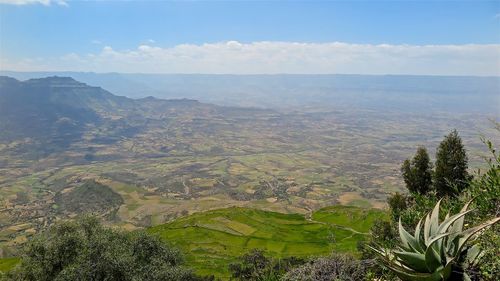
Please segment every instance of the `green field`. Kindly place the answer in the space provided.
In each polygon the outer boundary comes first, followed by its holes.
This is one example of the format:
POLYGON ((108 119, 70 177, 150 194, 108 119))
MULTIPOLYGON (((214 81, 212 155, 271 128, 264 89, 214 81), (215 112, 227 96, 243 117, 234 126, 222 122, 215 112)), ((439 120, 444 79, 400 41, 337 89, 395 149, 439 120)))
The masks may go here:
POLYGON ((352 206, 343 206, 337 205, 335 206, 327 207, 319 210, 313 213, 312 218, 314 221, 323 222, 334 225, 347 228, 359 232, 365 233, 369 232, 371 227, 376 219, 388 218, 386 213, 374 211, 373 209, 364 209, 352 206))
POLYGON ((304 257, 326 255, 334 251, 355 253, 357 242, 366 238, 370 227, 374 219, 387 216, 384 212, 380 210, 343 206, 336 206, 322 209, 312 214, 312 221, 299 214, 288 214, 236 207, 199 213, 178 219, 170 223, 150 228, 148 232, 159 235, 164 240, 181 249, 185 255, 188 266, 193 267, 199 274, 208 275, 212 274, 220 278, 229 277, 227 266, 238 257, 252 249, 257 248, 263 249, 267 254, 279 258, 293 256, 304 257))
POLYGON ((6 272, 10 270, 16 265, 19 263, 20 259, 16 257, 12 258, 0 258, 0 272, 6 272))

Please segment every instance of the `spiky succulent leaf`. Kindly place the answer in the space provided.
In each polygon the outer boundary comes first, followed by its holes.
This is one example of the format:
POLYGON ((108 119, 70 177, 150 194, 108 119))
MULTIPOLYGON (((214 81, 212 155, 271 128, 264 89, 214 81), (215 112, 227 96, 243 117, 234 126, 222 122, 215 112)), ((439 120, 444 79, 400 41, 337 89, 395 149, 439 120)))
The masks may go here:
POLYGON ((431 213, 430 222, 429 236, 432 236, 436 234, 438 229, 439 223, 439 216, 440 206, 441 200, 439 200, 433 209, 431 213))
MULTIPOLYGON (((452 226, 451 225, 450 231, 452 234, 449 239, 448 242, 453 241, 456 236, 460 234, 459 233, 463 231, 464 220, 465 218, 466 217, 462 217, 454 222, 452 226)), ((474 199, 474 198, 470 200, 461 208, 460 213, 466 212, 474 199)), ((448 244, 448 248, 450 246, 449 242, 448 244)))
POLYGON ((409 268, 413 269, 418 272, 428 272, 428 271, 426 263, 426 256, 423 254, 416 252, 398 251, 394 251, 394 255, 398 258, 401 263, 409 268))
POLYGON ((427 241, 429 240, 430 232, 430 213, 428 213, 425 218, 424 225, 424 241, 427 246, 427 241))
POLYGON ((466 261, 466 262, 472 265, 475 265, 479 259, 483 252, 480 249, 479 245, 477 244, 476 244, 472 246, 467 250, 466 261))
POLYGON ((420 219, 416 227, 414 235, 415 239, 420 245, 422 244, 421 237, 422 221, 422 219, 420 219))
POLYGON ((440 281, 445 280, 450 277, 452 264, 450 263, 443 267, 442 265, 438 270, 431 273, 421 273, 405 269, 406 268, 391 265, 387 267, 393 271, 399 277, 403 280, 408 281, 440 281))
POLYGON ((448 233, 444 233, 446 234, 441 234, 436 236, 431 239, 425 253, 426 265, 430 273, 431 272, 435 270, 436 270, 445 263, 441 255, 441 250, 440 245, 442 245, 442 243, 437 244, 439 242, 447 236, 450 234, 448 233))
POLYGON ((437 231, 439 224, 439 211, 441 200, 439 200, 436 204, 432 211, 426 216, 424 224, 424 240, 426 245, 430 244, 429 243, 429 239, 433 236, 434 236, 437 231))
POLYGON ((440 254, 432 247, 428 247, 425 253, 425 258, 427 270, 429 272, 433 272, 442 266, 442 262, 440 254))
POLYGON ((469 275, 465 273, 464 274, 463 278, 464 276, 463 280, 466 281, 472 281, 469 275))
POLYGON ((468 229, 464 231, 455 238, 456 243, 456 252, 457 254, 461 253, 466 242, 470 239, 478 232, 500 221, 500 217, 499 217, 492 219, 478 226, 471 228, 468 229))
POLYGON ((424 251, 423 249, 417 240, 409 233, 403 228, 400 218, 399 222, 398 227, 401 240, 403 243, 403 248, 406 250, 412 250, 412 249, 418 252, 423 253, 424 251))
POLYGON ((445 234, 441 234, 431 237, 431 239, 429 241, 429 246, 428 244, 427 248, 433 247, 431 246, 435 246, 433 245, 438 242, 445 237, 450 235, 450 233, 443 233, 445 234))
POLYGON ((452 265, 458 265, 457 262, 464 260, 469 263, 477 262, 482 253, 477 245, 466 248, 465 245, 471 239, 480 231, 500 221, 500 217, 488 221, 480 225, 468 229, 463 231, 464 216, 472 211, 468 210, 471 200, 465 204, 460 212, 454 215, 447 215, 443 222, 439 223, 439 214, 440 200, 433 209, 422 219, 418 223, 413 235, 407 232, 402 225, 401 220, 399 222, 399 232, 402 242, 402 246, 400 251, 381 250, 372 248, 381 258, 382 263, 397 274, 402 280, 429 281, 447 280, 451 274, 452 265), (423 239, 421 234, 423 231, 423 239))
MULTIPOLYGON (((456 222, 459 220, 463 219, 464 216, 472 211, 473 210, 466 210, 468 211, 461 212, 446 219, 439 225, 438 229, 438 233, 443 234, 441 233, 446 233, 450 227, 451 226, 456 222)), ((450 234, 454 232, 452 231, 450 231, 450 234)))

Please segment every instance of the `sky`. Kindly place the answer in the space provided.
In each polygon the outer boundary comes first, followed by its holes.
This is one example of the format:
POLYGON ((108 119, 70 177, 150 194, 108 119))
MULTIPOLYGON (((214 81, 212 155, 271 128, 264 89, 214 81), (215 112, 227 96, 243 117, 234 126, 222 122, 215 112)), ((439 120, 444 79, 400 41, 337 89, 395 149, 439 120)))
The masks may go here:
POLYGON ((322 74, 326 73, 500 76, 500 1, 405 1, 154 1, 138 1, 0 0, 0 70, 31 71, 74 71, 152 73, 228 73, 232 74, 289 73, 322 74))

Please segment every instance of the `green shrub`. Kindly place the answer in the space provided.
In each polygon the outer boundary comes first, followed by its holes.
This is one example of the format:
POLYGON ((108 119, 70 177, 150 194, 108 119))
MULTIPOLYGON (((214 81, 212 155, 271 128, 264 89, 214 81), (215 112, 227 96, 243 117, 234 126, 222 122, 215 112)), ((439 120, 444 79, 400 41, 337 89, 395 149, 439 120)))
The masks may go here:
POLYGON ((407 196, 398 192, 396 192, 396 193, 389 197, 388 196, 387 202, 390 208, 392 217, 393 219, 398 218, 399 218, 402 212, 407 209, 408 205, 407 204, 407 196))
MULTIPOLYGON (((487 160, 489 168, 486 172, 482 173, 478 172, 476 178, 472 181, 471 186, 468 192, 468 197, 475 198, 474 205, 477 210, 474 215, 479 219, 494 216, 500 216, 500 155, 493 146, 492 142, 483 138, 483 141, 489 149, 490 156, 487 160)), ((471 269, 470 275, 474 275, 477 280, 492 281, 496 281, 500 275, 500 226, 495 225, 481 236, 479 243, 482 249, 484 249, 484 254, 477 266, 471 269)))
POLYGON ((478 210, 477 214, 479 217, 496 216, 500 216, 500 155, 493 146, 492 142, 483 138, 482 140, 486 145, 490 153, 490 157, 486 159, 489 169, 483 174, 479 171, 476 177, 472 182, 469 191, 470 197, 476 198, 475 202, 475 206, 478 210))
POLYGON ((39 281, 92 280, 96 281, 105 280, 109 281, 146 280, 198 280, 190 271, 181 266, 183 260, 179 252, 167 246, 157 238, 142 232, 127 233, 103 227, 95 217, 85 217, 76 221, 58 223, 34 238, 26 245, 21 263, 17 268, 7 274, 6 279, 20 281, 39 281))
POLYGON ((237 280, 260 281, 267 281, 280 280, 280 277, 286 273, 290 268, 304 263, 305 261, 299 258, 293 257, 282 259, 275 259, 265 256, 263 251, 259 249, 253 249, 248 253, 240 257, 238 262, 230 264, 229 268, 233 278, 237 280))
POLYGON ((331 280, 340 281, 364 280, 366 273, 366 266, 362 261, 358 260, 351 256, 339 254, 335 254, 329 257, 314 259, 308 263, 293 269, 283 276, 282 281, 333 281, 331 280))

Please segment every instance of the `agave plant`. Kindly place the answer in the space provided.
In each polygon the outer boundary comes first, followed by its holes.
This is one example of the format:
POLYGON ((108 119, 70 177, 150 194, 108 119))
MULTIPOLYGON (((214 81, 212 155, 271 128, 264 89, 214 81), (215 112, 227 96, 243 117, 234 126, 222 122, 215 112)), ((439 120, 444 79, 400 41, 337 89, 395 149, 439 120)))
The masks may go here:
POLYGON ((464 216, 473 210, 468 209, 472 200, 465 204, 459 213, 451 216, 448 213, 443 221, 439 222, 440 199, 432 211, 419 221, 413 235, 406 231, 399 219, 399 234, 402 243, 398 249, 394 250, 372 248, 381 258, 381 262, 403 280, 428 281, 448 280, 452 275, 452 271, 459 271, 464 280, 470 280, 469 276, 461 270, 464 263, 475 264, 479 259, 482 253, 477 244, 472 243, 477 237, 478 232, 492 225, 500 220, 500 217, 490 220, 480 225, 473 227, 464 230, 464 216))

